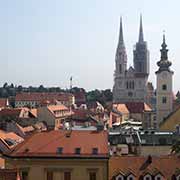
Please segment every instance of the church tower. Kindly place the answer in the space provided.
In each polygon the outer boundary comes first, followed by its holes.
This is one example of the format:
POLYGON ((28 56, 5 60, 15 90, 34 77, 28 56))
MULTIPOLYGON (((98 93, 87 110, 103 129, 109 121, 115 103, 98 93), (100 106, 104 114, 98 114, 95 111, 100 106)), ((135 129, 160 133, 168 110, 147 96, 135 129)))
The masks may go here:
POLYGON ((113 101, 118 103, 120 95, 119 93, 121 92, 121 88, 123 88, 123 84, 122 80, 124 79, 127 68, 127 57, 126 50, 124 42, 123 33, 122 20, 122 16, 120 19, 120 25, 119 36, 118 45, 116 50, 115 63, 114 82, 113 93, 113 101))
POLYGON ((143 75, 148 77, 149 73, 149 52, 147 48, 147 43, 148 42, 144 41, 143 29, 142 20, 142 16, 140 16, 140 20, 139 35, 139 39, 135 46, 135 48, 133 52, 134 57, 133 62, 134 60, 134 68, 136 73, 143 75))
POLYGON ((156 104, 157 118, 158 125, 162 122, 164 118, 168 116, 172 111, 173 102, 172 81, 173 71, 170 70, 171 63, 168 59, 168 51, 167 46, 165 40, 165 35, 163 35, 163 42, 161 46, 162 47, 160 51, 161 53, 161 57, 160 61, 156 62, 159 67, 158 71, 156 71, 157 80, 157 84, 156 95, 157 100, 156 104))

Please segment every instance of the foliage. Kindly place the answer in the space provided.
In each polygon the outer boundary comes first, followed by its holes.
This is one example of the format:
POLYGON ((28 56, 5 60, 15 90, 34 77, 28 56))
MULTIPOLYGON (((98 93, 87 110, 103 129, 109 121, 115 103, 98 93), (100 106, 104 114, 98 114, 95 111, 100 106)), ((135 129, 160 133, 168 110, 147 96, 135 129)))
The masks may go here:
POLYGON ((171 152, 176 154, 180 154, 180 139, 179 139, 172 145, 171 152))

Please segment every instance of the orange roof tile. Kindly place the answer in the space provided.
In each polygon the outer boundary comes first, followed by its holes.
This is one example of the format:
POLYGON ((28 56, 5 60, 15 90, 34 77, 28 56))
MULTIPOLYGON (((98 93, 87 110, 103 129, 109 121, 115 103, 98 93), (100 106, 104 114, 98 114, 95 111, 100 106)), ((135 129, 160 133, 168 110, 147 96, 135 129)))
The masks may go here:
POLYGON ((53 131, 37 133, 28 138, 22 143, 13 150, 8 156, 13 157, 27 157, 25 156, 32 157, 79 157, 87 157, 92 156, 92 148, 98 148, 98 155, 94 155, 94 156, 99 157, 107 157, 108 155, 108 135, 106 131, 99 131, 101 132, 93 131, 80 131, 74 130, 70 131, 62 130, 53 130, 53 131), (77 148, 80 147, 81 149, 81 153, 80 155, 76 155, 74 154, 75 148, 77 148), (57 148, 62 146, 63 150, 63 151, 62 155, 58 154, 57 153, 57 148), (71 137, 67 137, 67 134, 71 135, 69 136, 71 137))
POLYGON ((116 108, 118 108, 116 109, 122 113, 128 114, 129 112, 125 104, 117 104, 116 108))
POLYGON ((35 117, 37 117, 37 109, 35 108, 31 109, 30 110, 31 114, 35 117))
POLYGON ((157 174, 158 172, 162 174, 165 179, 171 179, 173 174, 175 173, 176 169, 178 169, 178 167, 180 171, 180 158, 176 156, 168 156, 152 157, 152 161, 151 163, 147 161, 148 159, 148 157, 140 156, 123 156, 119 157, 114 157, 110 158, 109 163, 109 178, 110 180, 114 177, 120 172, 127 172, 127 170, 135 175, 136 178, 135 179, 139 180, 141 176, 147 173, 149 173, 153 175, 157 174))
POLYGON ((24 139, 13 132, 6 132, 2 130, 0 130, 0 140, 9 148, 14 147, 14 145, 16 145, 24 140, 24 139), (12 141, 17 143, 11 145, 7 143, 7 141, 12 141))
POLYGON ((61 93, 63 92, 57 93, 43 93, 35 92, 31 93, 25 92, 21 92, 23 93, 17 93, 15 99, 15 101, 35 101, 42 102, 44 100, 51 100, 49 101, 54 100, 65 101, 69 101, 69 98, 73 96, 72 94, 68 93, 61 93))
POLYGON ((127 109, 128 109, 130 113, 142 113, 144 111, 151 111, 152 110, 146 103, 140 102, 127 102, 126 104, 125 102, 127 109))
POLYGON ((65 105, 50 105, 46 107, 53 113, 55 111, 69 110, 68 109, 65 105))

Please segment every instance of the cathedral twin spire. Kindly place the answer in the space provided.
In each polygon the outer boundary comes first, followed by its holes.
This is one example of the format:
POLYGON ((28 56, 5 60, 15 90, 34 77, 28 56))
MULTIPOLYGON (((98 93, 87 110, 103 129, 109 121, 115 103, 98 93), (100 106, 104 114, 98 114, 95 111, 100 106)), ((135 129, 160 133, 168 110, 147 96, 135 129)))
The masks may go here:
POLYGON ((143 28, 142 23, 142 15, 140 15, 140 22, 139 35, 139 43, 144 42, 143 28))
MULTIPOLYGON (((126 47, 125 46, 123 35, 123 30, 122 21, 122 17, 120 17, 120 26, 119 37, 118 48, 122 47, 126 47)), ((142 15, 140 15, 140 20, 139 35, 139 42, 138 40, 139 43, 144 42, 143 28, 142 21, 142 15)))

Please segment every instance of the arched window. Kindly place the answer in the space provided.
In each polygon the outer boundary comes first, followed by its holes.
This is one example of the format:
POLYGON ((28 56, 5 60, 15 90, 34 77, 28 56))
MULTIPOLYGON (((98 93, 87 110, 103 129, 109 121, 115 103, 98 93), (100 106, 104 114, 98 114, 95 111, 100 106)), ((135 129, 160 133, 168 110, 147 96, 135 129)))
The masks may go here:
POLYGON ((123 65, 119 64, 119 72, 121 75, 122 71, 122 66, 123 65))
POLYGON ((126 89, 130 88, 129 87, 128 80, 126 83, 126 89))
POLYGON ((134 81, 132 81, 132 89, 134 89, 135 85, 134 81))
POLYGON ((167 103, 167 98, 166 97, 162 97, 162 103, 165 104, 167 103))
POLYGON ((143 180, 152 180, 152 178, 150 174, 146 174, 143 178, 143 180))
POLYGON ((134 180, 135 178, 133 174, 130 174, 127 178, 127 180, 134 180))
POLYGON ((154 179, 155 180, 163 180, 163 176, 161 174, 157 174, 154 179))
POLYGON ((167 85, 165 84, 162 85, 162 90, 167 90, 167 85))

